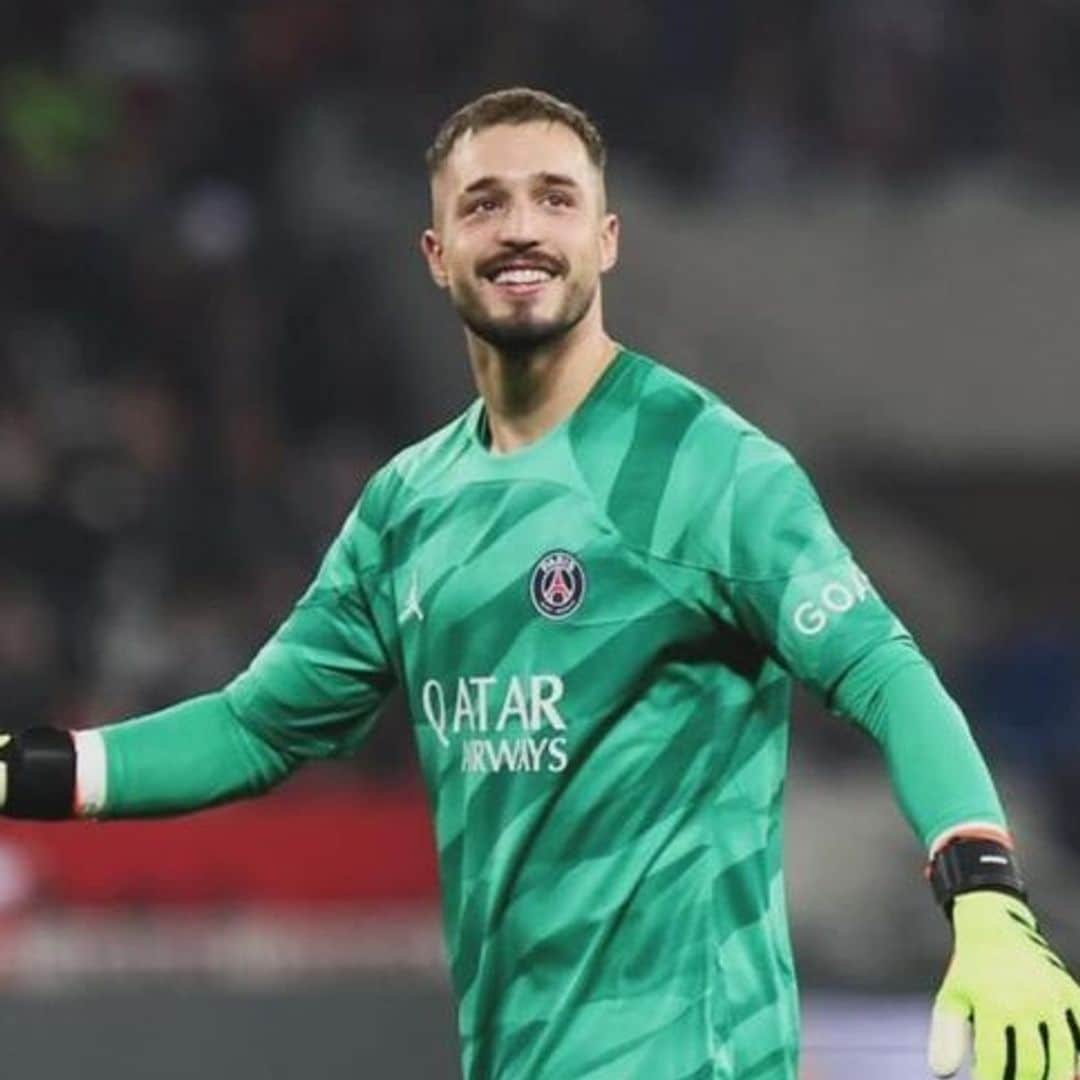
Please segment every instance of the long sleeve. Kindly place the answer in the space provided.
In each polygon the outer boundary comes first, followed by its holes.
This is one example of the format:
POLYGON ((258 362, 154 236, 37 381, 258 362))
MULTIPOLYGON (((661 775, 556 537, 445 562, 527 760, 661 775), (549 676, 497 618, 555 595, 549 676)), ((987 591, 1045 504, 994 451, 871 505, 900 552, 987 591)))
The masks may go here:
POLYGON ((106 772, 103 817, 178 813, 265 791, 307 759, 349 755, 362 743, 395 679, 391 661, 371 604, 372 583, 380 568, 379 535, 370 487, 329 550, 316 578, 285 621, 244 672, 223 689, 147 716, 102 728, 106 772))
POLYGON ((736 624, 785 668, 831 706, 834 692, 847 671, 869 652, 886 642, 912 642, 908 631, 880 596, 835 530, 807 476, 785 449, 757 432, 744 437, 738 451, 723 520, 714 525, 722 593, 736 624))
POLYGON ((898 805, 918 837, 928 848, 946 831, 960 825, 1005 826, 1005 817, 988 771, 964 717, 907 631, 871 584, 833 528, 808 478, 783 448, 756 433, 747 437, 740 449, 727 523, 723 576, 726 598, 739 625, 799 680, 815 691, 831 710, 861 727, 880 744, 898 805))
POLYGON ((224 693, 219 692, 191 699, 161 711, 101 729, 105 762, 104 805, 94 816, 106 818, 167 815, 204 808, 236 798, 261 794, 288 775, 299 762, 254 734, 240 722, 232 710, 224 693))
POLYGON ((876 740, 882 751, 897 803, 917 836, 928 851, 942 834, 961 825, 997 826, 1006 830, 1005 816, 989 772, 960 708, 945 690, 931 664, 908 643, 887 644, 870 652, 846 674, 835 695, 835 711, 857 724, 876 740))

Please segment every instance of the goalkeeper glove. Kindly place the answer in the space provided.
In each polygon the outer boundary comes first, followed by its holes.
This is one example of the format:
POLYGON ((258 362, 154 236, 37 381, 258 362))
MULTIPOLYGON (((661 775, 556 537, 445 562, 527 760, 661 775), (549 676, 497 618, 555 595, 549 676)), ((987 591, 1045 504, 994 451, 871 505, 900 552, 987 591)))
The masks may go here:
POLYGON ((933 1008, 928 1062, 935 1077, 950 1077, 958 1071, 973 1041, 974 1047, 973 1075, 978 1080, 1075 1080, 1080 1049, 1080 989, 1039 932, 1036 920, 1023 898, 1023 890, 1010 853, 1004 845, 960 840, 950 845, 951 872, 937 876, 949 878, 950 896, 934 885, 951 916, 954 933, 953 956, 933 1008), (990 887, 964 889, 962 867, 975 865, 970 856, 1009 866, 990 887), (966 847, 969 855, 958 860, 955 852, 966 847))
POLYGON ((32 728, 14 734, 0 733, 0 813, 12 817, 45 820, 58 820, 73 817, 76 774, 76 754, 72 737, 68 732, 50 728, 32 728))

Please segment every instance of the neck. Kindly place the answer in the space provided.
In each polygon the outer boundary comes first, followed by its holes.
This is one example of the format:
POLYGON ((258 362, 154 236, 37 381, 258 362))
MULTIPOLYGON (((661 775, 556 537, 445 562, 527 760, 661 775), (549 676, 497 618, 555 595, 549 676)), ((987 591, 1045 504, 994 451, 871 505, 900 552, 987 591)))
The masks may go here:
POLYGON ((586 317, 564 337, 523 354, 508 354, 466 330, 470 363, 476 384, 485 404, 493 453, 507 453, 529 444, 566 419, 584 399, 618 352, 619 346, 605 332, 599 319, 586 317))

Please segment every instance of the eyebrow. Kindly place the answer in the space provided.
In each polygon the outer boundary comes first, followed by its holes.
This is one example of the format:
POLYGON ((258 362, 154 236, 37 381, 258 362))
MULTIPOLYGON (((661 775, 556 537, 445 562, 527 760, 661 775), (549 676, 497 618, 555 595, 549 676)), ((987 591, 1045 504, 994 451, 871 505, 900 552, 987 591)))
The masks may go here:
MULTIPOLYGON (((577 181, 568 175, 545 171, 533 175, 530 179, 537 180, 546 185, 551 186, 571 187, 576 188, 580 186, 577 181)), ((479 191, 499 186, 500 182, 498 178, 491 175, 487 175, 475 180, 463 189, 463 194, 469 194, 479 191)))

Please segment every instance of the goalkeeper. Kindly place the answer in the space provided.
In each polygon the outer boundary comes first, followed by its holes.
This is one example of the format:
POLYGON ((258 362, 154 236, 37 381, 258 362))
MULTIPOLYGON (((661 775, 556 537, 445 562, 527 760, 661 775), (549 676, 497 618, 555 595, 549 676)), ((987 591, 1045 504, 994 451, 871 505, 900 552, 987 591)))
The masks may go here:
POLYGON ((964 719, 926 660, 837 536, 805 475, 788 453, 712 395, 654 360, 618 344, 603 329, 600 277, 616 263, 620 223, 605 204, 603 140, 580 110, 537 91, 518 89, 487 94, 449 117, 428 152, 433 218, 421 241, 429 270, 460 316, 479 397, 457 420, 391 460, 367 485, 304 597, 246 670, 225 688, 150 715, 75 735, 42 728, 7 737, 0 748, 3 809, 12 816, 118 818, 179 813, 265 792, 308 759, 352 754, 394 684, 405 690, 433 813, 466 1080, 795 1080, 800 1023, 782 876, 781 815, 792 677, 878 741, 897 803, 926 852, 929 883, 953 928, 954 950, 933 1013, 928 1060, 937 1075, 953 1075, 971 1050, 979 1080, 1072 1079, 1080 1046, 1080 990, 1037 930, 1000 802, 964 719))

